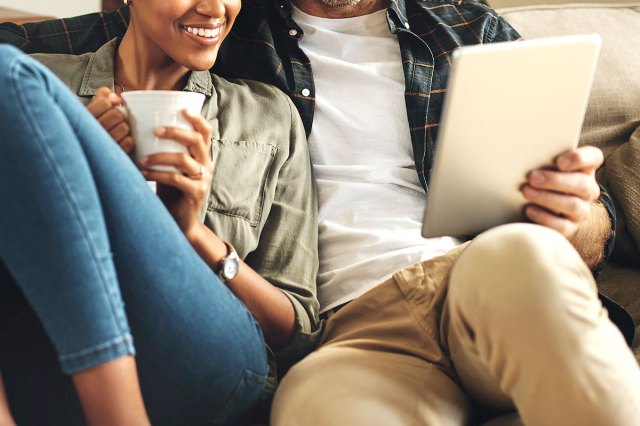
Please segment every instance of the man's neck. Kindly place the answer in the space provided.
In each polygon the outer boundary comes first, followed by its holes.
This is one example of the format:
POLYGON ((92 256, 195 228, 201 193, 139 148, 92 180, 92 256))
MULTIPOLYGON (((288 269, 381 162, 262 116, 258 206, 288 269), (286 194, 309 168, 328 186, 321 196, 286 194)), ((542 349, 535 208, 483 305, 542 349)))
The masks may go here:
POLYGON ((334 19, 345 18, 367 15, 380 10, 387 8, 391 0, 298 0, 292 0, 292 3, 303 12, 315 16, 334 19))

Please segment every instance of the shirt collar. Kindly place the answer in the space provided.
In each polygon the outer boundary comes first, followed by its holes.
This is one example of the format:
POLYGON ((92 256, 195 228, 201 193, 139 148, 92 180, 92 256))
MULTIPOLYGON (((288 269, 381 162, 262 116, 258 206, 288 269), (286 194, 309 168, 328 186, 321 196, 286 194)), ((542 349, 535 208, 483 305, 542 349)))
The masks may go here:
POLYGON ((390 29, 393 34, 397 33, 399 27, 401 28, 408 29, 410 28, 408 20, 408 17, 405 0, 391 0, 388 10, 387 17, 388 22, 390 29))
MULTIPOLYGON (((94 96, 99 87, 107 87, 114 91, 114 73, 115 55, 119 40, 114 38, 100 48, 91 56, 86 69, 78 95, 81 96, 94 96)), ((193 71, 190 75, 184 90, 192 92, 201 93, 209 97, 213 96, 214 91, 212 79, 209 71, 193 71)))
POLYGON ((209 97, 213 96, 214 90, 213 82, 210 71, 206 70, 207 71, 192 71, 185 87, 184 90, 187 91, 204 94, 205 96, 209 97))
POLYGON ((89 60, 78 95, 81 96, 94 96, 98 88, 103 87, 107 87, 114 90, 114 82, 113 78, 114 72, 114 62, 115 54, 119 39, 115 38, 105 44, 92 54, 89 60))
MULTIPOLYGON (((398 32, 399 28, 410 29, 406 11, 406 0, 391 0, 387 12, 387 21, 391 32, 395 34, 398 32)), ((272 5, 288 27, 289 26, 295 25, 297 30, 302 31, 293 20, 291 15, 292 11, 290 0, 271 0, 272 5)))

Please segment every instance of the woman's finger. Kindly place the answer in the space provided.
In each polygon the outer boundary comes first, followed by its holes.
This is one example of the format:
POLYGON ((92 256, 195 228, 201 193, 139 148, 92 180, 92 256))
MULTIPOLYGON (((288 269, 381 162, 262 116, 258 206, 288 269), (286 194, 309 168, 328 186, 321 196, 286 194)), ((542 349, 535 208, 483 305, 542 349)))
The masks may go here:
POLYGON ((94 117, 99 118, 103 114, 110 109, 115 105, 119 105, 122 103, 122 99, 108 88, 106 87, 100 87, 96 92, 93 99, 87 106, 88 109, 94 117))
POLYGON ((118 141, 118 143, 122 150, 127 154, 131 154, 135 145, 135 143, 132 137, 128 136, 126 137, 120 141, 118 141))
POLYGON ((201 134, 193 130, 189 130, 180 128, 166 126, 155 129, 155 135, 162 138, 174 140, 187 148, 188 152, 199 162, 204 163, 208 161, 208 157, 206 144, 201 134))
MULTIPOLYGON (((98 119, 102 127, 111 133, 111 130, 120 124, 127 122, 126 118, 123 113, 119 110, 113 107, 111 107, 108 111, 104 112, 98 119)), ((115 136, 114 139, 119 140, 115 138, 115 136)))
POLYGON ((105 97, 95 97, 87 106, 87 108, 92 115, 96 118, 100 118, 105 112, 109 110, 112 106, 111 102, 105 97))
POLYGON ((203 116, 199 115, 191 115, 188 110, 184 109, 182 112, 186 120, 190 122, 196 131, 201 134, 205 143, 205 146, 207 153, 211 144, 212 132, 212 128, 210 124, 203 116))
POLYGON ((121 145, 121 141, 130 136, 130 128, 127 122, 121 122, 111 129, 109 133, 116 142, 121 145))
POLYGON ((208 186, 205 176, 199 179, 194 179, 177 172, 172 172, 149 169, 140 170, 147 180, 154 181, 158 184, 160 184, 175 188, 182 192, 188 200, 189 200, 193 203, 195 208, 200 208, 202 201, 207 196, 208 186))
POLYGON ((199 163, 192 157, 185 153, 158 153, 152 155, 146 156, 139 159, 139 162, 142 167, 147 168, 154 166, 170 166, 174 167, 185 176, 189 177, 192 179, 203 180, 210 179, 210 173, 206 166, 199 163))

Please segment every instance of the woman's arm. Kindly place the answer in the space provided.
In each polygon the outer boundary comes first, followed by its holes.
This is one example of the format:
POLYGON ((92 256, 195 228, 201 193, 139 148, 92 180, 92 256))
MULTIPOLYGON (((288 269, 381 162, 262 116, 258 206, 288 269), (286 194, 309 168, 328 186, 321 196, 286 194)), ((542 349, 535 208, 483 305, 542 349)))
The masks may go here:
MULTIPOLYGON (((139 159, 143 174, 150 180, 157 182, 158 194, 198 254, 214 271, 218 271, 221 263, 227 254, 227 247, 215 233, 201 222, 199 218, 202 207, 207 198, 213 171, 213 166, 209 156, 211 140, 211 126, 202 116, 191 116, 185 112, 184 117, 193 125, 195 132, 171 127, 159 129, 156 134, 161 137, 174 140, 186 146, 190 154, 160 153, 139 159), (174 166, 179 172, 167 172, 150 169, 154 165, 163 165, 174 166)), ((282 348, 290 342, 296 328, 296 314, 292 303, 283 292, 261 276, 245 263, 241 262, 238 274, 226 284, 233 293, 245 303, 260 325, 268 345, 275 350, 282 348)), ((284 269, 286 265, 278 264, 278 269, 284 269)), ((309 168, 307 155, 304 165, 309 168)), ((309 189, 305 187, 300 189, 308 193, 309 189)), ((302 182, 310 185, 309 181, 302 182)), ((312 211, 305 214, 312 215, 312 211)))
POLYGON ((1 373, 0 374, 0 426, 15 426, 15 423, 11 415, 5 391, 1 373))
MULTIPOLYGON (((287 345, 292 338, 295 328, 295 313, 292 304, 282 291, 263 278, 242 260, 237 276, 225 283, 229 288, 249 309, 260 325, 267 343, 273 350, 277 350, 287 345)), ((187 236, 191 243, 200 256, 216 271, 221 261, 227 254, 227 248, 217 235, 203 224, 194 234, 187 236)))
MULTIPOLYGON (((277 178, 269 211, 263 223, 258 246, 246 256, 244 261, 289 299, 295 314, 295 328, 287 345, 271 348, 283 355, 296 357, 306 353, 315 345, 320 334, 319 305, 317 297, 316 281, 318 268, 318 248, 317 197, 315 183, 312 173, 309 150, 304 127, 295 106, 289 98, 282 95, 289 121, 288 134, 275 136, 270 140, 281 139, 287 142, 277 147, 279 153, 287 153, 282 157, 287 158, 276 171, 277 178)), ((264 120, 269 123, 284 122, 283 118, 276 120, 264 120)), ((265 304, 264 310, 272 308, 265 304)))
MULTIPOLYGON (((216 234, 197 219, 208 192, 211 175, 211 166, 208 154, 210 147, 211 129, 203 118, 184 116, 193 124, 195 132, 169 128, 164 129, 163 137, 175 140, 186 145, 191 153, 188 158, 173 154, 157 154, 149 157, 147 164, 140 164, 147 179, 158 182, 158 194, 197 252, 213 270, 217 271, 222 260, 227 254, 227 247, 216 234), (184 174, 155 172, 145 167, 157 164, 174 165, 184 174), (189 178, 199 174, 199 170, 205 170, 205 174, 198 179, 189 178)), ((299 185, 300 191, 307 195, 293 201, 292 209, 282 209, 296 212, 296 218, 289 218, 290 213, 277 212, 281 226, 270 226, 265 234, 292 231, 302 239, 304 256, 313 277, 304 279, 305 297, 310 293, 315 301, 315 288, 311 291, 307 287, 314 287, 317 258, 317 234, 316 221, 312 220, 317 210, 315 203, 310 198, 312 183, 305 134, 296 111, 290 106, 289 135, 283 134, 283 138, 289 137, 289 156, 286 161, 278 184, 285 184, 289 168, 295 176, 295 181, 288 184, 299 185), (282 229, 292 223, 300 224, 304 216, 305 227, 314 229, 305 229, 300 233, 293 229, 282 229), (314 250, 310 253, 306 246, 313 246, 314 250)), ((315 322, 308 319, 296 321, 296 307, 305 317, 309 315, 300 305, 242 261, 236 278, 226 283, 232 292, 245 303, 260 325, 267 343, 272 349, 277 350, 287 345, 292 339, 298 323, 304 323, 310 328, 315 322)), ((122 113, 112 107, 121 100, 106 88, 100 88, 88 108, 93 115, 128 154, 134 146, 127 128, 117 133, 123 122, 122 113)), ((277 265, 282 275, 287 275, 286 265, 277 265)), ((291 259, 283 258, 282 262, 290 263, 291 259)), ((273 235, 265 235, 269 241, 273 235)), ((287 241, 289 248, 294 245, 287 241)), ((299 277, 291 277, 292 282, 299 277)))
MULTIPOLYGON (((260 325, 268 345, 276 351, 293 343, 294 351, 305 350, 312 342, 311 336, 318 328, 315 282, 317 267, 317 208, 308 150, 303 127, 297 114, 289 99, 280 94, 286 103, 280 111, 286 114, 287 122, 270 141, 278 140, 278 156, 269 183, 270 198, 269 209, 264 212, 267 221, 260 224, 259 244, 241 264, 238 275, 225 284, 249 309, 260 325)), ((217 234, 198 219, 202 206, 208 197, 212 168, 209 158, 211 127, 199 117, 187 117, 201 137, 201 141, 189 140, 192 136, 173 128, 164 129, 163 138, 173 139, 188 146, 191 156, 186 159, 174 154, 157 154, 148 158, 144 172, 148 179, 158 182, 158 194, 197 252, 214 271, 218 271, 223 258, 227 255, 227 248, 217 234), (148 166, 161 164, 177 167, 182 173, 169 173, 150 170, 148 166), (205 172, 201 177, 199 171, 205 172)), ((242 185, 246 182, 229 182, 230 185, 242 185)))

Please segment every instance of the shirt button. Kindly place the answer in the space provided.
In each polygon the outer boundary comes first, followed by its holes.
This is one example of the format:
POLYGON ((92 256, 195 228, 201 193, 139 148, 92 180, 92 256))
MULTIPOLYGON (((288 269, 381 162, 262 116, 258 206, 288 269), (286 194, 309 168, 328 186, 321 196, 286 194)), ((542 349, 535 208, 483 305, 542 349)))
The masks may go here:
POLYGON ((302 90, 301 93, 305 97, 310 95, 310 90, 305 88, 305 89, 302 90))
POLYGON ((404 25, 406 29, 409 29, 410 27, 409 23, 407 22, 406 21, 404 25))
POLYGON ((290 36, 295 37, 298 33, 299 32, 295 29, 290 29, 288 33, 290 36))

